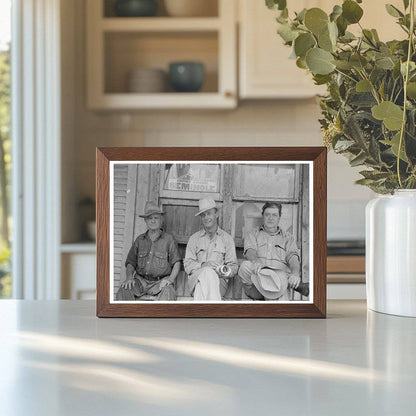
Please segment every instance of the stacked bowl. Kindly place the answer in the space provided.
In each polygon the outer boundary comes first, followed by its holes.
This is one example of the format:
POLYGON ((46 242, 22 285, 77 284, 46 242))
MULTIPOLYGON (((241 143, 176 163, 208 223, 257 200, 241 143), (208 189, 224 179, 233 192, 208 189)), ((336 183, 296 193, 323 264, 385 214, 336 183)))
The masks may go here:
POLYGON ((134 93, 159 93, 167 91, 167 77, 166 72, 160 69, 144 68, 139 68, 134 70, 129 73, 128 82, 128 91, 134 93))

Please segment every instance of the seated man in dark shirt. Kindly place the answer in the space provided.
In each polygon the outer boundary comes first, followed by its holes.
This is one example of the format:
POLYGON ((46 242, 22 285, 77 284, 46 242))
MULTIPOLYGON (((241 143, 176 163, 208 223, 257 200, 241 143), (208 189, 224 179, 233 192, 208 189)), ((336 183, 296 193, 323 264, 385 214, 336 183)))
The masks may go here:
POLYGON ((174 287, 174 283, 180 269, 180 257, 177 245, 172 235, 165 233, 162 228, 162 224, 163 220, 162 216, 163 212, 157 204, 147 201, 144 214, 139 216, 145 219, 148 230, 136 238, 128 254, 126 261, 126 279, 121 285, 116 296, 116 300, 136 300, 145 295, 152 295, 157 296, 155 300, 164 301, 169 301, 176 300, 176 293, 174 287))

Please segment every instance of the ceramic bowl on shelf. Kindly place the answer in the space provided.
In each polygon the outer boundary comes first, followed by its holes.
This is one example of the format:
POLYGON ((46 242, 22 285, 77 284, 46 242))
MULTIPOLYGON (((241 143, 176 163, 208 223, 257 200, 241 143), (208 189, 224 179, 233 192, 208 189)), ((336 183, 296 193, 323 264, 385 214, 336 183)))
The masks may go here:
POLYGON ((205 68, 203 63, 197 62, 184 61, 182 62, 174 62, 170 63, 169 68, 169 80, 172 87, 176 92, 198 92, 201 88, 204 82, 205 78, 205 68))
POLYGON ((123 17, 149 17, 157 15, 158 4, 158 0, 116 0, 114 7, 115 12, 116 16, 123 17))
POLYGON ((127 88, 128 92, 135 93, 161 93, 167 91, 167 75, 165 71, 160 69, 144 68, 137 68, 129 73, 128 78, 128 84, 127 88))
POLYGON ((164 0, 165 7, 167 12, 169 16, 176 17, 197 17, 216 16, 218 15, 217 8, 217 0, 164 0))

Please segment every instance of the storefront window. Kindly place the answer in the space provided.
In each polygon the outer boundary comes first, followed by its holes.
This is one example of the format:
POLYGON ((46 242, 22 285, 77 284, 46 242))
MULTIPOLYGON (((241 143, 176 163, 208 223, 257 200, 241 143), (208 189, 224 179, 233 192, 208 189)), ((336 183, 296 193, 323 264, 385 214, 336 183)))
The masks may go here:
POLYGON ((255 164, 242 164, 237 166, 237 170, 235 188, 235 196, 248 199, 255 198, 263 198, 276 200, 281 199, 294 199, 296 194, 295 185, 296 170, 295 165, 271 164, 265 164, 261 165, 255 164))
POLYGON ((165 190, 206 193, 218 193, 220 189, 220 165, 216 164, 165 164, 163 189, 165 190))

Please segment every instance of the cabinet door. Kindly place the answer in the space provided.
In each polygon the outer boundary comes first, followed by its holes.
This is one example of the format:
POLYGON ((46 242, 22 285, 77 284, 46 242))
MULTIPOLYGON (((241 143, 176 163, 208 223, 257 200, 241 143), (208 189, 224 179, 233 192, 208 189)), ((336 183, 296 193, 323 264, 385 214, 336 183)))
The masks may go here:
MULTIPOLYGON (((320 91, 314 84, 310 75, 296 66, 295 60, 289 59, 290 49, 284 45, 280 37, 276 32, 277 26, 275 17, 279 14, 266 8, 265 1, 239 0, 239 15, 240 19, 239 32, 240 36, 239 53, 239 89, 241 98, 295 98, 310 97, 315 95, 320 91)), ((290 4, 290 12, 299 11, 306 7, 313 7, 310 0, 292 0, 290 4)))
MULTIPOLYGON (((239 0, 239 32, 240 36, 239 53, 239 89, 241 98, 303 98, 310 97, 325 91, 324 87, 315 86, 310 75, 304 70, 299 69, 293 59, 289 59, 290 51, 276 32, 277 26, 275 18, 279 13, 268 9, 263 0, 239 0)), ((361 4, 364 14, 361 23, 365 28, 377 28, 381 41, 404 38, 404 34, 394 20, 386 11, 384 3, 376 1, 368 1, 361 4)), ((300 11, 304 8, 320 7, 328 13, 332 10, 333 4, 342 4, 336 0, 291 0, 288 4, 290 15, 295 11, 300 11)), ((352 25, 348 29, 357 35, 360 31, 359 25, 352 25)), ((402 0, 393 0, 388 2, 396 5, 399 9, 403 8, 402 0)))

